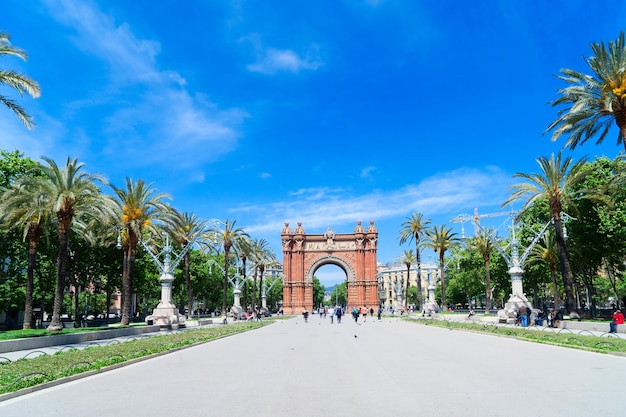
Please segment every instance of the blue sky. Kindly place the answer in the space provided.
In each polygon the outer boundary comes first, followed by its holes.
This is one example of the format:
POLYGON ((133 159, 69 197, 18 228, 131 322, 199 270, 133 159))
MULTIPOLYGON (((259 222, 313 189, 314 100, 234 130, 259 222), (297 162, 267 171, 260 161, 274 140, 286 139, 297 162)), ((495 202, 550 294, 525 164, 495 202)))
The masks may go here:
MULTIPOLYGON (((329 226, 337 233, 350 233, 358 220, 374 220, 379 230, 379 262, 395 261, 411 245, 399 246, 397 236, 401 224, 411 213, 421 212, 435 223, 462 227, 449 221, 460 214, 501 212, 516 172, 537 172, 536 158, 560 151, 563 145, 542 134, 558 112, 548 104, 563 85, 554 75, 563 67, 589 72, 582 58, 590 54, 589 43, 616 39, 626 21, 626 3, 619 1, 387 1, 383 0, 249 1, 41 1, 3 0, 0 29, 11 33, 13 44, 29 52, 28 62, 4 57, 0 65, 27 74, 41 83, 42 95, 39 99, 13 97, 13 91, 2 89, 1 93, 15 99, 34 116, 37 127, 30 132, 6 109, 0 109, 0 149, 19 149, 34 160, 46 155, 63 164, 68 155, 85 163, 86 171, 102 174, 114 184, 122 187, 125 177, 141 178, 173 196, 172 206, 202 217, 236 220, 253 237, 267 239, 281 260, 280 237, 283 222, 302 222, 307 233, 323 233, 329 226)), ((616 132, 600 147, 591 143, 568 155, 574 157, 617 156, 616 132)), ((335 280, 338 270, 319 271, 326 282, 335 280)), ((505 218, 495 218, 483 223, 499 226, 505 218)), ((423 255, 427 261, 434 254, 428 249, 423 255)))

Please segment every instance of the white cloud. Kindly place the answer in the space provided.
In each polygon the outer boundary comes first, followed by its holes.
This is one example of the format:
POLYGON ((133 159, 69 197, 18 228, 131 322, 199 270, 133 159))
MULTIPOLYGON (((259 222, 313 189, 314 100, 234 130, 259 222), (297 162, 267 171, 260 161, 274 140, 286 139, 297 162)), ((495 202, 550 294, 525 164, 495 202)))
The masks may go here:
MULTIPOLYGON (((430 216, 434 214, 445 215, 451 219, 464 210, 478 206, 499 205, 508 197, 507 186, 512 183, 511 175, 496 168, 489 167, 484 170, 461 169, 441 174, 428 178, 417 184, 411 184, 395 190, 377 191, 361 195, 352 195, 347 190, 331 189, 324 187, 303 189, 290 193, 288 200, 265 203, 257 206, 247 205, 245 209, 246 213, 257 220, 256 224, 250 225, 245 229, 251 233, 277 232, 286 220, 292 223, 300 220, 305 228, 319 229, 334 225, 352 225, 358 219, 365 220, 374 219, 378 222, 387 219, 397 217, 401 218, 418 211, 430 216)), ((241 209, 233 209, 233 213, 242 213, 241 209)))
POLYGON ((372 166, 369 166, 362 169, 360 175, 361 178, 369 178, 371 177, 371 173, 376 170, 376 167, 372 166))
POLYGON ((160 165, 180 155, 185 155, 185 164, 179 168, 192 170, 206 162, 211 161, 234 149, 240 134, 238 129, 247 114, 239 108, 220 109, 218 105, 207 100, 206 95, 191 90, 183 76, 171 69, 162 69, 158 59, 161 45, 157 41, 137 38, 131 25, 117 22, 98 8, 98 4, 93 2, 49 1, 49 8, 51 15, 77 32, 73 40, 79 49, 98 58, 107 64, 110 84, 101 87, 100 91, 85 92, 96 97, 87 97, 72 103, 72 111, 80 118, 80 111, 87 107, 97 108, 105 124, 100 131, 84 132, 84 135, 93 135, 92 140, 98 143, 96 151, 104 150, 105 154, 115 155, 123 145, 141 151, 142 159, 131 161, 115 158, 116 169, 125 170, 123 164, 160 165), (99 138, 102 133, 106 134, 106 139, 99 138))
POLYGON ((262 51, 257 61, 253 64, 248 65, 247 69, 252 72, 257 72, 265 74, 273 74, 284 71, 288 72, 297 73, 303 70, 316 70, 321 67, 322 63, 315 53, 310 52, 303 58, 290 49, 281 50, 272 48, 269 48, 262 51))

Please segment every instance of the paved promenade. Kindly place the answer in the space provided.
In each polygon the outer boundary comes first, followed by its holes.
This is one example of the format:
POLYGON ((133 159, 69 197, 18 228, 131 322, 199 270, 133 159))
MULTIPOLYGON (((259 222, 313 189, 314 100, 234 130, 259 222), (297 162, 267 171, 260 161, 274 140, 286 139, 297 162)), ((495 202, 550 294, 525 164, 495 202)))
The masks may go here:
POLYGON ((623 415, 626 410, 626 388, 622 383, 626 370, 626 358, 561 348, 483 334, 476 334, 408 323, 395 319, 376 320, 371 318, 364 324, 355 324, 348 315, 339 326, 313 315, 306 324, 301 317, 279 322, 255 331, 222 339, 9 400, 0 403, 0 416, 152 416, 252 416, 256 417, 307 416, 428 416, 587 417, 623 415))

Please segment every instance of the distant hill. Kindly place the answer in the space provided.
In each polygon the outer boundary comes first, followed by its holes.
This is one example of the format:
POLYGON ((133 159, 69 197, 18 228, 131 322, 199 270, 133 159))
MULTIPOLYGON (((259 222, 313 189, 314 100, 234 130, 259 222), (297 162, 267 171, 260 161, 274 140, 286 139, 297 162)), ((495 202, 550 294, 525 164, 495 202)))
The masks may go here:
POLYGON ((335 289, 337 288, 338 284, 336 284, 330 287, 325 287, 325 293, 324 291, 325 296, 330 296, 335 289))

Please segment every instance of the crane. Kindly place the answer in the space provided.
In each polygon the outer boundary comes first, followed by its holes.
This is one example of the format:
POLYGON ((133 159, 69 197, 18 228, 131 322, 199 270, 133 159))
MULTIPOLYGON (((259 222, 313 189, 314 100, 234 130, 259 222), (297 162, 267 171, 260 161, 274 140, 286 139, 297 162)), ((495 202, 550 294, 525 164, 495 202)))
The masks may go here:
POLYGON ((480 232, 480 218, 487 218, 505 216, 511 216, 517 213, 515 211, 503 212, 490 213, 482 214, 478 215, 478 208, 474 208, 474 216, 466 215, 462 214, 457 216, 450 221, 457 223, 462 223, 462 230, 461 234, 463 239, 465 238, 464 231, 464 223, 467 221, 474 221, 474 236, 477 236, 480 232))

